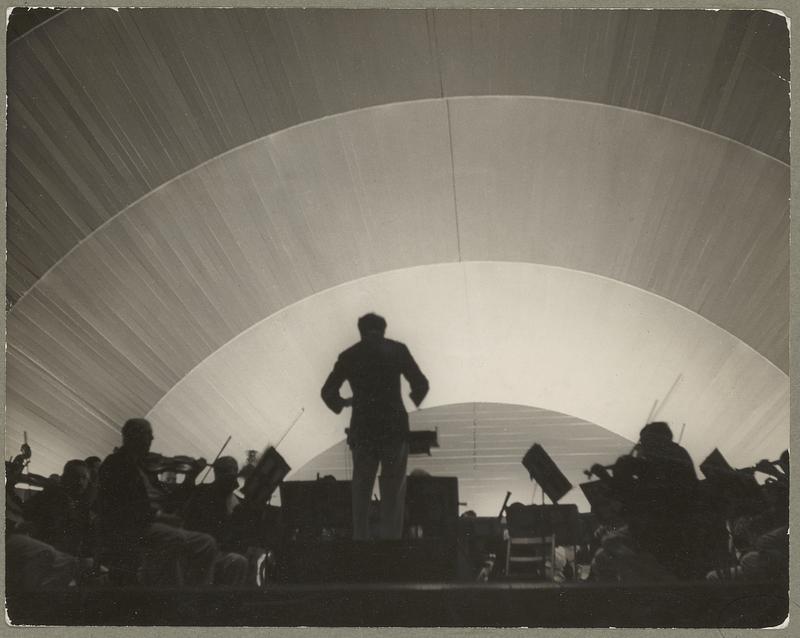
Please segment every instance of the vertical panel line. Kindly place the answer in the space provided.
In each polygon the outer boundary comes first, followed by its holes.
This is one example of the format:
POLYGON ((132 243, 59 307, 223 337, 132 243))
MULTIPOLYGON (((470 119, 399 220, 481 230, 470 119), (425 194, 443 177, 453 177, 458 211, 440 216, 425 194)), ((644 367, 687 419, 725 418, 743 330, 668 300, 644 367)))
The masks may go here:
POLYGON ((450 151, 451 169, 451 175, 453 198, 455 222, 455 227, 457 244, 458 260, 460 263, 462 260, 460 239, 459 216, 457 197, 456 182, 454 156, 451 117, 450 108, 450 103, 449 99, 445 99, 447 113, 448 135, 450 151))

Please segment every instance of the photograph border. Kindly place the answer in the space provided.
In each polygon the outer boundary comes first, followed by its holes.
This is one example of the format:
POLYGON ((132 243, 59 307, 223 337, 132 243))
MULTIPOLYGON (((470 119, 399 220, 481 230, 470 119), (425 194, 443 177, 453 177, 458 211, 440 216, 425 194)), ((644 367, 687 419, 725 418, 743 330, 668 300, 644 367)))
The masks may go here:
MULTIPOLYGON (((398 628, 308 628, 230 627, 29 627, 9 626, 7 618, 0 631, 0 635, 51 636, 80 636, 105 637, 128 636, 134 633, 168 638, 174 636, 215 636, 220 634, 242 636, 282 635, 327 638, 376 635, 404 638, 430 636, 433 631, 439 636, 494 637, 510 638, 525 635, 560 636, 572 638, 584 638, 589 631, 592 637, 613 637, 621 634, 656 636, 720 636, 724 638, 776 636, 770 629, 700 629, 696 630, 548 628, 539 629, 433 628, 410 629, 398 628)), ((387 2, 355 0, 332 0, 328 2, 304 2, 296 0, 271 0, 263 4, 246 0, 227 0, 223 2, 208 0, 161 0, 139 2, 134 6, 142 8, 172 7, 215 8, 257 7, 284 8, 476 9, 481 8, 512 9, 709 9, 769 10, 783 13, 789 21, 791 41, 800 23, 800 4, 791 0, 776 0, 772 2, 746 2, 734 0, 699 3, 687 1, 681 2, 647 3, 628 0, 601 1, 553 0, 495 0, 491 2, 476 0, 394 0, 387 2)), ((797 218, 800 213, 797 197, 793 196, 790 209, 791 254, 790 259, 790 411, 791 415, 790 450, 800 450, 800 436, 794 420, 799 409, 797 319, 800 309, 800 225, 797 218)), ((798 589, 800 570, 798 539, 796 533, 790 540, 792 560, 790 566, 790 615, 795 615, 788 629, 789 635, 800 635, 800 595, 798 589)), ((7 24, 9 9, 20 6, 32 8, 39 6, 75 8, 74 4, 4 3, 7 24)), ((799 498, 793 498, 789 525, 800 530, 799 498)), ((89 8, 113 8, 121 5, 101 0, 84 0, 82 6, 89 8)), ((800 112, 800 91, 794 91, 791 96, 792 113, 800 112)), ((800 181, 797 172, 791 171, 791 193, 799 193, 800 181)), ((799 68, 797 47, 790 47, 790 61, 792 68, 799 68)), ((792 144, 790 151, 792 164, 800 160, 796 144, 792 144)), ((798 492, 798 473, 794 472, 791 479, 792 494, 798 492)), ((799 140, 797 124, 793 119, 790 130, 792 140, 799 140)), ((5 352, 0 373, 5 391, 5 352)), ((2 177, 5 181, 5 153, 2 159, 2 177)), ((5 240, 5 217, 3 217, 1 234, 5 240)), ((5 267, 2 268, 2 283, 5 288, 5 267)), ((5 333, 5 315, 2 316, 2 328, 5 333)))

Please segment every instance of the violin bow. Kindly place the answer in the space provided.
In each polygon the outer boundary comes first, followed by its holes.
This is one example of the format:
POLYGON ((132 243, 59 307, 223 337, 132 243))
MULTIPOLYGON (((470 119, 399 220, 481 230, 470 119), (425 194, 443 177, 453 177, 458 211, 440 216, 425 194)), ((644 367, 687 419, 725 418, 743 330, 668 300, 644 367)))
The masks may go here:
MULTIPOLYGON (((24 447, 30 450, 28 442, 27 431, 23 431, 23 435, 24 447)), ((28 457, 25 461, 22 471, 29 472, 30 456, 29 454, 28 457)))
MULTIPOLYGON (((672 385, 667 392, 662 401, 655 399, 655 400, 645 423, 646 425, 652 422, 656 417, 656 416, 681 380, 682 380, 683 374, 679 373, 672 385)), ((631 455, 638 448, 638 441, 632 448, 631 455)), ((683 429, 680 433, 682 438, 683 429)))
POLYGON ((232 437, 233 436, 229 435, 214 459, 211 464, 208 464, 206 471, 201 480, 199 484, 203 484, 214 464, 220 457, 225 448, 226 448, 232 437))
POLYGON ((672 385, 660 403, 656 400, 647 422, 649 423, 656 418, 656 416, 668 399, 676 387, 681 381, 683 376, 682 373, 679 373, 676 378, 672 385))
POLYGON ((279 440, 273 447, 276 449, 294 427, 304 413, 304 406, 303 406, 289 427, 283 435, 279 440))

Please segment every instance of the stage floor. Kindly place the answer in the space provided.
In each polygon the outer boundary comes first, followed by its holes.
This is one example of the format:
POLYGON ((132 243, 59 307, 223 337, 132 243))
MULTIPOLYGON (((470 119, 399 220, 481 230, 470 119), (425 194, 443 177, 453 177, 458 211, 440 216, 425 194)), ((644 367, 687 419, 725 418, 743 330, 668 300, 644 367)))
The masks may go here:
POLYGON ((12 624, 31 625, 295 626, 506 627, 764 627, 780 625, 788 615, 788 584, 762 583, 682 583, 669 585, 611 586, 582 583, 533 583, 527 582, 451 583, 348 583, 275 585, 259 591, 248 589, 162 590, 131 588, 84 589, 61 592, 14 594, 7 595, 7 611, 12 624))

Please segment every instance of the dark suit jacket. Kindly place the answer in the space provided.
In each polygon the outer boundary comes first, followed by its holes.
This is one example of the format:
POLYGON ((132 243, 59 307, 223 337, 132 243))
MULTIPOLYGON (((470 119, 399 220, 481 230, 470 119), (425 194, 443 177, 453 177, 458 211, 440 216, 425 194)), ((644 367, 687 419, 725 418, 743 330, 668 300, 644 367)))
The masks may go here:
POLYGON ((408 417, 402 401, 400 375, 405 376, 411 387, 411 398, 418 406, 427 394, 429 387, 428 381, 419 368, 405 344, 384 338, 376 341, 362 340, 340 354, 334 367, 322 388, 321 395, 327 406, 335 413, 340 413, 344 406, 344 401, 340 394, 340 389, 344 381, 349 381, 353 394, 353 403, 348 442, 352 448, 355 444, 402 440, 408 436, 408 417))
POLYGON ((124 453, 117 451, 108 456, 99 468, 99 487, 97 505, 103 532, 107 535, 123 532, 135 533, 143 530, 153 521, 154 516, 146 486, 135 462, 124 453))
MULTIPOLYGON (((214 483, 196 485, 187 503, 183 513, 186 528, 192 530, 209 534, 216 539, 219 547, 228 550, 233 540, 233 532, 231 523, 232 515, 228 513, 227 506, 228 494, 220 491, 214 483)), ((237 505, 242 501, 238 498, 234 497, 237 505)))
POLYGON ((58 485, 50 485, 24 503, 26 518, 36 525, 34 537, 62 551, 75 556, 86 556, 90 554, 95 544, 89 506, 85 501, 70 498, 64 489, 58 485))

